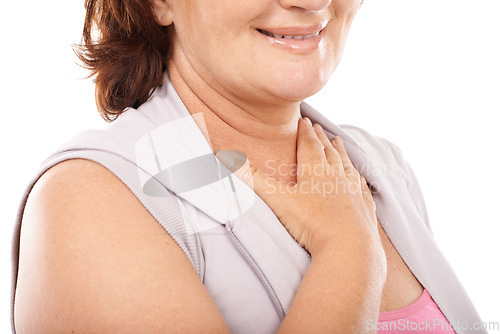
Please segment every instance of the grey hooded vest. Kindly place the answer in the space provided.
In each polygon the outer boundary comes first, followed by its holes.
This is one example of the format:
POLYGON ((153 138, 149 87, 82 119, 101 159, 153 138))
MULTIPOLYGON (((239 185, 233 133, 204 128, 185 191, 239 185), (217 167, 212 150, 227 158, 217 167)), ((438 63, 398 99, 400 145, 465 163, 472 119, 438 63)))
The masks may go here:
MULTIPOLYGON (((310 262, 309 254, 294 241, 265 202, 249 187, 232 174, 213 153, 205 134, 201 114, 190 115, 165 74, 164 85, 157 88, 149 100, 137 109, 129 109, 104 130, 89 130, 82 132, 56 150, 42 165, 27 187, 20 204, 13 240, 13 274, 12 307, 16 288, 21 223, 25 204, 32 187, 43 173, 56 164, 68 159, 81 158, 95 161, 110 170, 127 186, 164 229, 172 236, 190 260, 233 333, 272 333, 277 330, 290 305, 310 262)), ((335 125, 307 104, 302 102, 301 114, 322 125, 329 139, 341 135, 351 159, 358 171, 366 177, 373 190, 379 220, 394 246, 414 275, 428 291, 457 333, 486 333, 485 329, 478 329, 481 320, 464 289, 432 237, 425 206, 416 178, 397 147, 391 143, 355 127, 335 125)))

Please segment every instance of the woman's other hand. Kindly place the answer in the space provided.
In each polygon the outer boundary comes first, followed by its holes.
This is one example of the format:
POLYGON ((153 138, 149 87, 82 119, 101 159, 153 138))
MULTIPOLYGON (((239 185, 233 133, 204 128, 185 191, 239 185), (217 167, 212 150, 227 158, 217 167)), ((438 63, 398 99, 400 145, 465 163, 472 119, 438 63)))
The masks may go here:
POLYGON ((375 206, 366 182, 353 166, 339 137, 330 142, 319 125, 312 126, 309 120, 299 119, 297 142, 297 183, 293 185, 286 185, 262 172, 259 168, 248 162, 236 175, 253 187, 274 212, 284 226, 300 245, 306 248, 312 255, 311 263, 304 277, 284 320, 280 326, 279 333, 368 333, 367 323, 377 322, 382 290, 385 283, 387 268, 386 258, 378 233, 375 206))

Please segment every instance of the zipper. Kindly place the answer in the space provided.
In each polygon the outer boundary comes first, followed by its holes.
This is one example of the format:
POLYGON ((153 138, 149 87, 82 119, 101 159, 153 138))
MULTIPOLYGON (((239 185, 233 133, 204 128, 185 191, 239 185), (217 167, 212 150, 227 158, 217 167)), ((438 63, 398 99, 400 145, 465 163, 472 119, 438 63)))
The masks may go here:
POLYGON ((253 270, 256 274, 266 291, 272 302, 280 320, 283 320, 285 316, 285 312, 281 303, 277 295, 272 286, 263 272, 251 255, 245 248, 233 232, 230 225, 230 220, 225 225, 228 233, 240 252, 244 257, 253 270))

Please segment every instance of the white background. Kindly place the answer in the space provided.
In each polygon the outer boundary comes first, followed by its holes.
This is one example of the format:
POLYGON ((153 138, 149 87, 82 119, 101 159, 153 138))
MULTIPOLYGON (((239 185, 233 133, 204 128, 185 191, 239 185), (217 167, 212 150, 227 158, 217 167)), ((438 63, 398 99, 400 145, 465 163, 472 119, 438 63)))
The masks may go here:
MULTIPOLYGON (((499 147, 498 131, 500 107, 500 2, 496 0, 423 0, 417 1, 395 0, 367 0, 353 25, 343 61, 325 89, 309 101, 335 123, 351 123, 390 140, 400 146, 418 177, 426 199, 435 238, 465 287, 484 321, 500 321, 499 257, 500 207, 499 147)), ((83 0, 27 1, 7 1, 0 14, 1 36, 1 139, 1 214, 0 237, 0 332, 9 332, 10 239, 18 203, 26 185, 44 159, 59 145, 84 128, 105 126, 95 110, 92 83, 88 80, 79 80, 86 75, 76 64, 70 45, 79 41, 84 15, 83 0)))

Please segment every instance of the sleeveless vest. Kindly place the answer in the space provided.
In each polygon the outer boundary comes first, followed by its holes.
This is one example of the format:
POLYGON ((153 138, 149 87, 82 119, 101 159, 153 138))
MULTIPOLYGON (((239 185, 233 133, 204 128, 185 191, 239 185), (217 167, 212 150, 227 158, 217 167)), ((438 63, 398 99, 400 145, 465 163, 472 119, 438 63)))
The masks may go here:
MULTIPOLYGON (((289 234, 263 200, 248 186, 230 172, 213 153, 207 138, 201 113, 190 115, 165 73, 164 85, 156 89, 150 99, 137 109, 129 109, 104 130, 88 130, 80 133, 56 150, 42 165, 27 187, 20 204, 13 240, 13 272, 12 303, 13 307, 17 277, 21 221, 27 198, 33 186, 42 174, 57 163, 70 159, 83 158, 99 163, 117 176, 133 193, 157 221, 174 239, 192 263, 204 285, 219 308, 232 333, 274 333, 278 329, 309 266, 310 256, 289 234)), ((414 275, 427 290, 454 328, 457 334, 468 333, 488 333, 483 329, 476 329, 481 320, 464 289, 433 239, 423 198, 415 176, 396 145, 356 127, 335 125, 307 104, 301 103, 301 114, 322 125, 328 139, 340 134, 354 165, 371 186, 379 220, 395 248, 414 275)))

